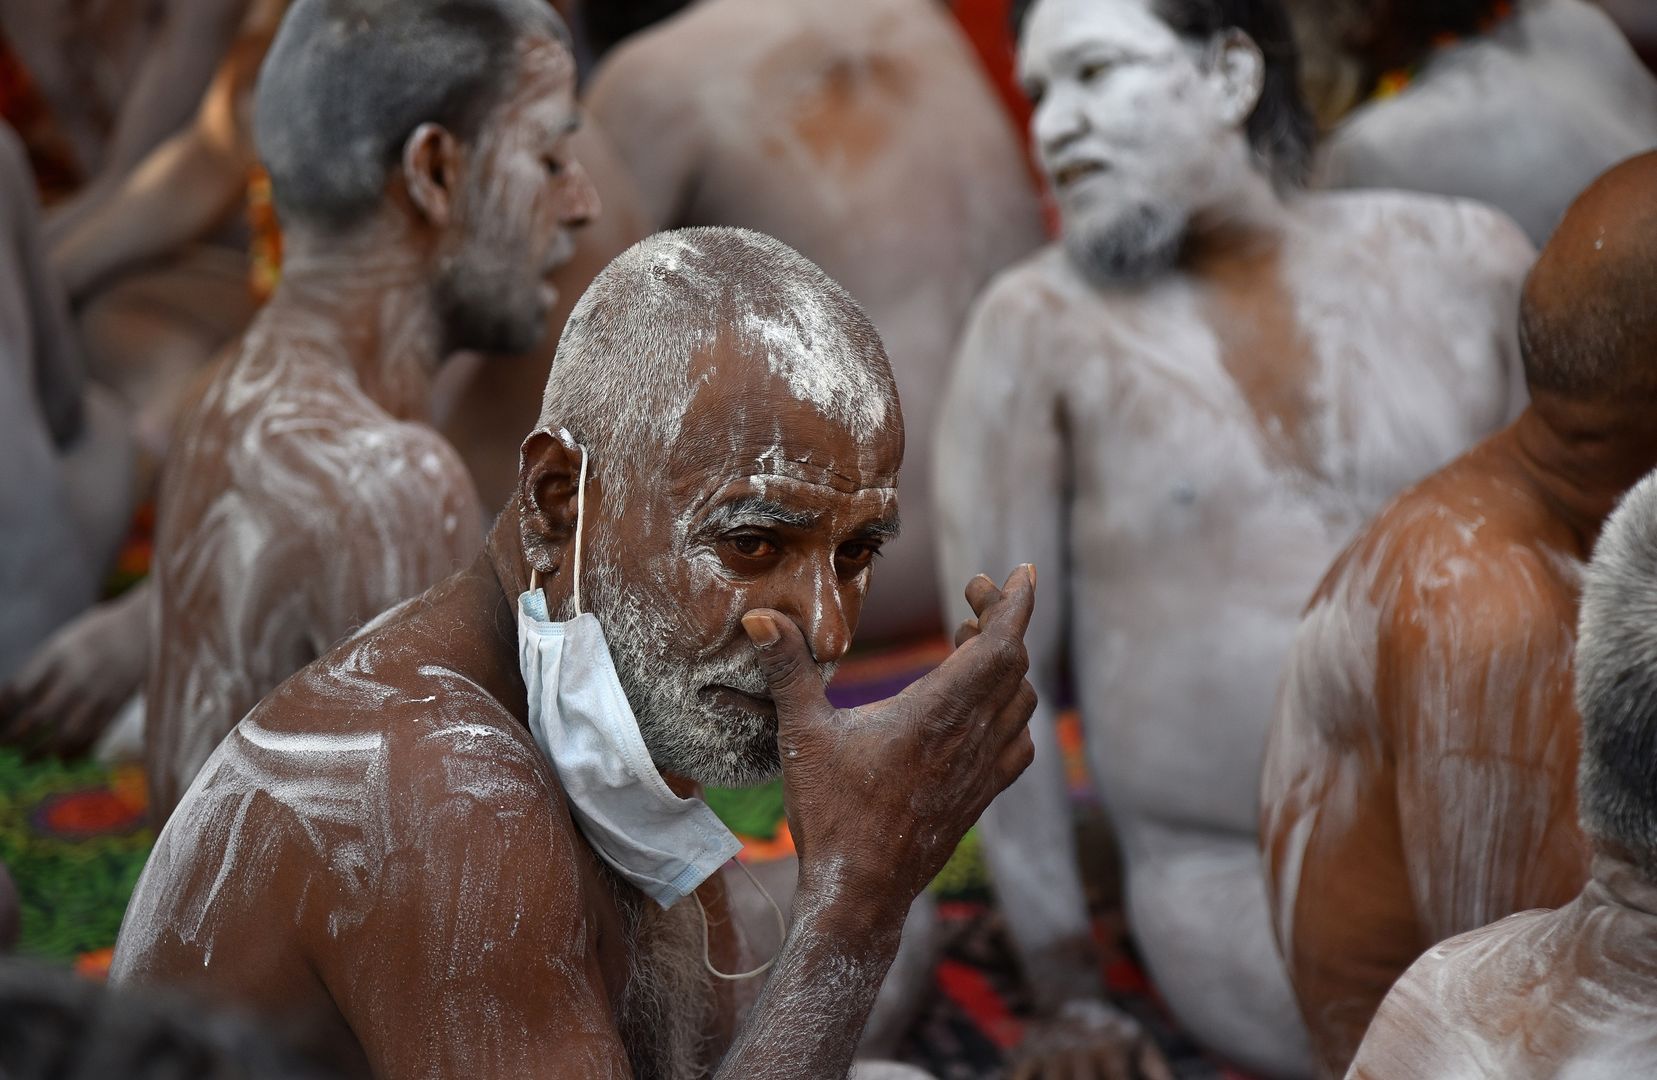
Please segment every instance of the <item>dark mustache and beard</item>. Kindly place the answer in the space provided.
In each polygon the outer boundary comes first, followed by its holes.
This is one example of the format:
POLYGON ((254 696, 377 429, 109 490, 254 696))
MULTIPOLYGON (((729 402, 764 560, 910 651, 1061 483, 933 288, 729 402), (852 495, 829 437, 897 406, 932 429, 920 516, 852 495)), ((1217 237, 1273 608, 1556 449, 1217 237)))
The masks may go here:
POLYGON ((1106 220, 1084 216, 1080 221, 1064 223, 1063 244, 1071 259, 1091 281, 1100 285, 1132 284, 1147 281, 1172 267, 1178 259, 1187 224, 1185 216, 1169 206, 1141 202, 1106 220))
MULTIPOLYGON (((589 554, 583 584, 587 610, 596 616, 604 631, 616 672, 657 770, 711 786, 746 787, 766 782, 780 773, 776 717, 721 706, 700 693, 703 688, 719 684, 768 700, 771 692, 750 642, 737 623, 729 645, 718 656, 697 658, 689 655, 686 643, 697 639, 684 622, 678 605, 660 601, 643 590, 624 586, 614 567, 589 554)), ((835 664, 821 665, 825 680, 832 676, 835 664)))

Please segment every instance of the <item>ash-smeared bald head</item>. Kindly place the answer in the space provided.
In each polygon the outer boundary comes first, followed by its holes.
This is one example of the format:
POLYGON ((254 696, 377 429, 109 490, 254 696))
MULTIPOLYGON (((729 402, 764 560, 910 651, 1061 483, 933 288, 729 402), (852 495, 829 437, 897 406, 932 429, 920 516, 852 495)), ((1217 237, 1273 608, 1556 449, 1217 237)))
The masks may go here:
POLYGON ((619 255, 595 278, 568 318, 544 395, 541 427, 566 428, 600 460, 645 468, 677 449, 687 417, 699 392, 715 383, 758 387, 760 380, 781 379, 792 395, 863 443, 902 429, 896 387, 879 334, 853 298, 817 266, 774 238, 745 229, 688 228, 655 234, 619 255))
POLYGON ((1576 666, 1576 701, 1582 720, 1583 745, 1578 784, 1582 821, 1589 834, 1640 864, 1647 875, 1657 879, 1657 474, 1651 475, 1629 493, 1603 529, 1587 574, 1580 610, 1576 666))
MULTIPOLYGON (((778 763, 776 708, 740 618, 755 609, 778 613, 799 625, 826 680, 851 643, 882 545, 898 533, 897 478, 902 456, 902 423, 892 374, 877 332, 850 296, 813 264, 772 238, 739 229, 704 228, 657 234, 622 254, 593 281, 566 324, 545 394, 541 428, 525 442, 516 512, 526 560, 554 583, 572 566, 574 535, 582 536, 582 603, 604 628, 617 674, 654 761, 663 772, 725 787, 753 783, 775 775, 778 763), (575 498, 579 461, 556 431, 566 428, 586 450, 592 469, 584 500, 575 498)), ((575 613, 572 579, 561 607, 563 618, 575 613)))
POLYGON ((1657 154, 1646 154, 1619 165, 1602 176, 1576 200, 1543 251, 1526 284, 1521 309, 1521 341, 1527 379, 1533 393, 1545 392, 1576 401, 1621 403, 1657 407, 1657 154))
POLYGON ((546 0, 298 0, 290 7, 261 70, 256 93, 254 127, 258 155, 271 175, 273 198, 284 225, 302 223, 339 229, 364 218, 379 204, 408 137, 423 123, 439 124, 464 142, 471 139, 512 80, 521 42, 538 36, 568 45, 568 32, 546 0))

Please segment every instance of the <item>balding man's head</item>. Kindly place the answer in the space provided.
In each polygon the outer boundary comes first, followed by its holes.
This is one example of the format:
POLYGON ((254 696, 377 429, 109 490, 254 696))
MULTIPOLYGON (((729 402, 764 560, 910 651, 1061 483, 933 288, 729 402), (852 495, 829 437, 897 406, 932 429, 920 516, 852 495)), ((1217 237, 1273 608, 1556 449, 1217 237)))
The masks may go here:
POLYGON ((1581 603, 1575 672, 1577 705, 1582 718, 1583 749, 1579 773, 1579 797, 1584 828, 1594 837, 1641 864, 1647 875, 1657 879, 1657 477, 1655 473, 1633 489, 1607 523, 1588 569, 1581 603))
POLYGON ((712 384, 726 383, 749 395, 764 381, 779 380, 800 400, 862 443, 901 426, 895 383, 878 332, 852 297, 813 263, 770 236, 736 228, 693 228, 655 234, 622 253, 595 278, 568 318, 544 395, 541 428, 565 427, 599 459, 648 476, 677 448, 694 401, 712 384))
POLYGON ((1657 403, 1657 154, 1647 154, 1611 169, 1577 199, 1544 249, 1525 286, 1521 310, 1521 340, 1528 383, 1534 393, 1548 393, 1577 401, 1657 403))
POLYGON ((549 606, 574 614, 571 564, 577 527, 583 539, 583 602, 604 628, 620 681, 656 764, 664 772, 724 786, 751 783, 774 775, 778 765, 775 709, 740 618, 751 609, 775 609, 798 624, 826 674, 850 645, 880 546, 897 530, 896 482, 903 448, 901 416, 889 364, 875 329, 847 293, 811 263, 770 237, 735 229, 692 229, 653 236, 618 257, 588 288, 566 325, 544 398, 542 429, 525 441, 516 513, 527 564, 548 579, 549 606), (592 459, 583 521, 575 520, 580 453, 549 432, 568 430, 592 459))

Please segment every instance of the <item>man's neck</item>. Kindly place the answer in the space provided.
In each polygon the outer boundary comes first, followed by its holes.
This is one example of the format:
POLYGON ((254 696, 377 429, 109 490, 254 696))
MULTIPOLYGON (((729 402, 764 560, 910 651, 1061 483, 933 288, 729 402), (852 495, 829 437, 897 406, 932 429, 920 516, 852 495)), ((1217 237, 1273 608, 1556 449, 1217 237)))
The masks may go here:
POLYGON ((1548 395, 1539 395, 1512 426, 1516 460, 1545 502, 1576 536, 1581 559, 1589 558, 1604 522, 1624 493, 1657 465, 1657 433, 1649 430, 1650 426, 1628 416, 1629 408, 1620 404, 1567 401, 1548 395))
POLYGON ((1242 157, 1223 173, 1226 179, 1189 221, 1181 253, 1181 265, 1200 277, 1215 265, 1238 257, 1251 258, 1276 251, 1286 227, 1288 210, 1270 179, 1253 162, 1247 148, 1242 147, 1242 157))
POLYGON ((283 277, 268 307, 284 332, 316 338, 328 344, 320 353, 348 367, 363 392, 394 417, 405 420, 425 419, 429 415, 431 381, 446 354, 428 257, 419 252, 393 227, 373 222, 344 236, 314 237, 295 235, 284 258, 283 277))

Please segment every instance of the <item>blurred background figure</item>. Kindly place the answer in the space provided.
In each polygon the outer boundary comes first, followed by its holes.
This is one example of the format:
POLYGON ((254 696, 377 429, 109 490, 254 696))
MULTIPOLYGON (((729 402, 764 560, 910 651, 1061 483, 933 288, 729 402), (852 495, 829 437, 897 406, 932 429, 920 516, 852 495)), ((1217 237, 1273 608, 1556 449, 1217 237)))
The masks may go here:
MULTIPOLYGON (((125 351, 121 363, 94 366, 129 406, 140 447, 139 498, 150 496, 180 415, 209 382, 205 353, 164 329, 176 314, 151 268, 228 234, 238 246, 220 251, 234 263, 236 299, 216 311, 234 316, 229 334, 191 340, 217 347, 233 344, 248 316, 273 293, 281 277, 283 242, 269 181, 253 148, 251 114, 254 82, 289 0, 189 0, 188 18, 231 26, 231 39, 199 29, 193 40, 198 53, 224 50, 198 105, 180 129, 164 137, 130 168, 88 186, 59 216, 52 264, 71 290, 103 289, 112 280, 126 281, 106 307, 96 305, 80 320, 89 340, 100 337, 104 323, 125 351)), ((439 374, 432 391, 431 421, 455 447, 488 507, 503 503, 516 468, 519 433, 533 421, 564 318, 595 272, 643 234, 632 185, 602 131, 589 120, 571 138, 572 151, 599 190, 605 213, 578 236, 574 253, 553 279, 558 291, 539 345, 520 355, 462 354, 439 374)), ((73 755, 93 745, 125 706, 135 721, 114 752, 128 753, 144 711, 137 695, 149 657, 151 630, 146 586, 138 587, 116 601, 101 605, 39 646, 19 672, 0 664, 0 740, 73 755)), ((196 295, 192 269, 175 284, 196 295)), ((173 102, 179 88, 171 86, 164 103, 173 102)))
POLYGON ((34 186, 24 148, 10 128, 0 124, 0 594, 5 600, 0 622, 0 681, 7 678, 44 637, 92 603, 126 528, 131 507, 131 453, 121 409, 87 382, 78 341, 41 243, 34 186))
POLYGON ((1306 82, 1323 125, 1333 128, 1320 159, 1320 181, 1327 186, 1400 188, 1478 199, 1510 214, 1538 246, 1545 241, 1574 197, 1609 166, 1657 145, 1657 83, 1610 16, 1585 0, 1289 0, 1308 58, 1306 82))
POLYGON ((1657 66, 1657 6, 1646 0, 1600 0, 1601 4, 1619 24, 1636 49, 1649 65, 1657 66))
MULTIPOLYGON (((628 37, 602 60, 588 88, 587 105, 616 144, 639 189, 647 228, 708 224, 739 225, 775 235, 844 283, 879 328, 896 372, 906 423, 903 536, 887 547, 878 572, 882 582, 863 615, 860 642, 937 631, 941 610, 933 567, 930 481, 933 422, 955 343, 969 306, 991 275, 1040 244, 1043 234, 1037 199, 1014 132, 969 44, 944 4, 911 0, 698 0, 673 17, 628 37)), ((586 10, 589 33, 608 27, 596 4, 586 10)))
MULTIPOLYGON (((74 306, 93 376, 116 390, 132 409, 140 442, 153 460, 160 457, 178 401, 194 373, 247 322, 254 306, 245 269, 246 229, 223 201, 205 197, 200 185, 178 184, 179 176, 158 176, 156 153, 190 126, 238 34, 274 25, 282 0, 173 0, 125 5, 86 0, 56 6, 2 0, 0 14, 17 63, 38 86, 54 127, 72 152, 72 184, 49 210, 45 232, 51 260, 74 306)), ((160 159, 180 154, 176 143, 160 159)))

